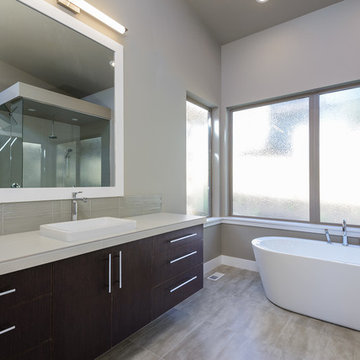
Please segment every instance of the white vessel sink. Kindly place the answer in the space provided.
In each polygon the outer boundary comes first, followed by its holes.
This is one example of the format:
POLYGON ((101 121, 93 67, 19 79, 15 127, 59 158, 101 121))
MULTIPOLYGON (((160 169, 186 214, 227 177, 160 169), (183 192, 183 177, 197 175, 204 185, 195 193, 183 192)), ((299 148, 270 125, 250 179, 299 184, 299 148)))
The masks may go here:
POLYGON ((42 225, 40 227, 40 235, 53 238, 59 240, 68 241, 68 242, 89 240, 87 241, 97 240, 103 238, 114 237, 130 231, 136 229, 136 221, 109 217, 101 217, 103 218, 98 218, 50 224, 42 225))

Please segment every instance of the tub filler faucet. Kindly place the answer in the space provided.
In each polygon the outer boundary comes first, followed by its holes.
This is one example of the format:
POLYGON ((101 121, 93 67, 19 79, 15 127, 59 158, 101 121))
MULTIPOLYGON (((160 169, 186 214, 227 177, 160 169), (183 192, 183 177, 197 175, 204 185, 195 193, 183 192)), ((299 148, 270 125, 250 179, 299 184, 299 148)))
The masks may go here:
POLYGON ((344 246, 348 246, 348 240, 347 229, 347 225, 345 220, 343 220, 342 224, 343 240, 343 244, 344 246))
POLYGON ((333 243, 331 241, 330 235, 328 229, 325 229, 325 234, 328 245, 329 244, 333 243))
POLYGON ((77 195, 82 193, 82 191, 76 191, 72 193, 72 221, 76 221, 78 218, 78 201, 80 200, 86 203, 87 202, 87 198, 83 197, 81 198, 77 198, 77 195))

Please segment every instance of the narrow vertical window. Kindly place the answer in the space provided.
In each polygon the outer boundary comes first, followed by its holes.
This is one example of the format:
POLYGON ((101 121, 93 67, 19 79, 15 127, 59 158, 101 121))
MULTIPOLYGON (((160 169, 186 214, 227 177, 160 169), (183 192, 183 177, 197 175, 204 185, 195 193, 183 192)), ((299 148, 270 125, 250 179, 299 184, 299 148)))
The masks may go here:
POLYGON ((232 115, 232 211, 233 215, 309 221, 309 97, 234 111, 232 115))
POLYGON ((211 112, 209 108, 197 104, 188 99, 186 102, 186 187, 187 213, 190 214, 208 216, 210 215, 210 143, 211 121, 211 112))
POLYGON ((349 223, 356 224, 360 224, 360 168, 359 164, 360 152, 360 88, 353 88, 320 95, 320 211, 320 218, 321 222, 339 223, 342 219, 346 219, 349 223))

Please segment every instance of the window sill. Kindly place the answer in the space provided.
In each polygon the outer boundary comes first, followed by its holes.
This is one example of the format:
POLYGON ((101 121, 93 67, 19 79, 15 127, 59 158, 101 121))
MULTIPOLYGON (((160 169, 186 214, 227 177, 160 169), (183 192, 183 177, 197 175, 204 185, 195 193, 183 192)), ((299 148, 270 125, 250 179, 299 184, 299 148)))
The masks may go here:
POLYGON ((208 217, 206 220, 205 225, 204 223, 204 228, 210 227, 221 224, 223 220, 223 218, 221 217, 208 217))
MULTIPOLYGON (((319 233, 323 234, 326 228, 328 229, 330 234, 337 236, 342 236, 342 229, 341 225, 327 225, 306 223, 285 221, 274 220, 260 219, 256 219, 240 217, 219 217, 215 218, 208 218, 205 224, 205 228, 221 224, 226 224, 242 226, 248 226, 274 229, 292 231, 302 232, 309 233, 319 233)), ((349 237, 360 237, 360 228, 348 227, 347 229, 349 237)))

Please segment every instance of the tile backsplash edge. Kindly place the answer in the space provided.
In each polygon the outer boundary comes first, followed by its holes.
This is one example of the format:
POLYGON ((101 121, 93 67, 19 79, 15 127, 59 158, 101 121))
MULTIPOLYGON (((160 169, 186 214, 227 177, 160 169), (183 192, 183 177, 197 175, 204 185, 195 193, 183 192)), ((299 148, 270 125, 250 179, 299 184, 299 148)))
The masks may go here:
MULTIPOLYGON (((0 203, 0 235, 39 230, 40 225, 48 223, 70 221, 71 219, 71 200, 54 200, 52 201, 43 201, 10 203, 0 203)), ((87 203, 79 202, 79 212, 78 216, 79 220, 84 219, 106 216, 117 217, 127 217, 161 212, 162 208, 162 196, 158 194, 152 194, 148 195, 131 195, 122 197, 108 198, 89 198, 87 203)))

